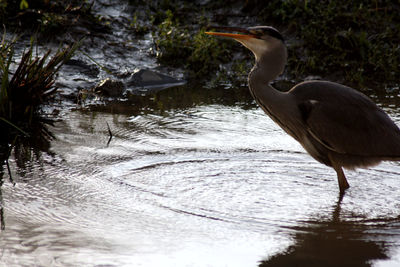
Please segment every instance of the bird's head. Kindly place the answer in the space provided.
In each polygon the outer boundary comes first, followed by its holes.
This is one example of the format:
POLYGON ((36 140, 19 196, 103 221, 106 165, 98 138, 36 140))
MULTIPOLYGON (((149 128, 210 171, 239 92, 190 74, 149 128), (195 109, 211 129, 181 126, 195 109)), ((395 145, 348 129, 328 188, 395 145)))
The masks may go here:
POLYGON ((262 58, 262 57, 270 52, 275 52, 280 49, 284 51, 286 57, 286 48, 284 44, 284 40, 282 36, 279 31, 274 28, 270 26, 256 26, 247 28, 231 27, 211 27, 214 29, 223 31, 236 32, 240 33, 214 32, 205 32, 206 34, 213 35, 228 37, 235 39, 241 43, 246 47, 254 53, 257 62, 262 58))

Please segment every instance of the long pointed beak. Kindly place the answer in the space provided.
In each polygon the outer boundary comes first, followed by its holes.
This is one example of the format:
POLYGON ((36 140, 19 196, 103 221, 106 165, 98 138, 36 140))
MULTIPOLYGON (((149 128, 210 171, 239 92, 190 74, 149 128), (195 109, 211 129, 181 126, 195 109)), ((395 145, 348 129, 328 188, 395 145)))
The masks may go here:
POLYGON ((232 38, 239 40, 247 40, 253 38, 255 38, 255 35, 251 34, 247 29, 235 27, 211 27, 214 29, 218 29, 230 31, 242 32, 243 34, 230 33, 222 32, 204 32, 209 35, 222 36, 232 38))
POLYGON ((255 37, 251 35, 239 34, 226 33, 214 32, 205 32, 206 34, 211 35, 221 36, 228 37, 236 39, 243 39, 247 40, 255 37))

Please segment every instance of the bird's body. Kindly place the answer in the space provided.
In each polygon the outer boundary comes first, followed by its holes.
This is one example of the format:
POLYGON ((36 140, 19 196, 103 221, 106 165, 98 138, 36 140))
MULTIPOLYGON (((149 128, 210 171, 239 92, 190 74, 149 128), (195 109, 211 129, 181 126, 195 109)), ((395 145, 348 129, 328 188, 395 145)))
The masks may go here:
POLYGON ((325 81, 308 81, 298 84, 287 92, 281 92, 271 87, 270 82, 283 71, 287 59, 286 47, 281 36, 274 28, 266 26, 260 26, 247 29, 230 28, 247 34, 207 33, 231 37, 242 43, 254 53, 257 62, 249 74, 249 88, 252 95, 261 108, 287 133, 297 140, 312 157, 318 161, 335 169, 337 173, 340 191, 342 194, 349 186, 341 167, 351 169, 376 165, 383 160, 400 160, 400 130, 384 111, 365 95, 349 87, 336 83, 325 81))

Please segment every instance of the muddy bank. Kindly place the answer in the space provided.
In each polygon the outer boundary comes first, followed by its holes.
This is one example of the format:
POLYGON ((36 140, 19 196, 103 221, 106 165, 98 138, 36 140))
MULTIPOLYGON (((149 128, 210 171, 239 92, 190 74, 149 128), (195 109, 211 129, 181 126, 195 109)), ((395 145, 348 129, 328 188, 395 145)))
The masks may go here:
POLYGON ((230 1, 228 5, 221 1, 134 1, 94 1, 91 5, 73 1, 67 5, 59 1, 31 1, 29 8, 21 10, 11 5, 2 14, 11 18, 7 25, 15 28, 21 24, 26 36, 38 31, 42 42, 71 42, 85 38, 80 49, 94 60, 82 55, 76 55, 82 66, 74 66, 87 77, 80 80, 81 84, 71 82, 75 78, 73 73, 66 75, 71 84, 62 84, 77 93, 76 87, 89 89, 105 78, 125 77, 140 69, 149 69, 179 79, 192 80, 196 83, 212 82, 216 84, 244 84, 253 60, 250 53, 233 42, 212 39, 202 33, 209 25, 249 26, 263 24, 276 26, 286 37, 289 50, 289 60, 284 79, 297 82, 309 77, 318 77, 354 85, 358 84, 357 88, 362 90, 367 87, 382 91, 393 88, 398 88, 398 77, 400 60, 399 33, 398 5, 379 1, 363 2, 354 2, 343 5, 304 1, 270 1, 255 1, 230 1), (29 18, 36 14, 34 24, 29 18))

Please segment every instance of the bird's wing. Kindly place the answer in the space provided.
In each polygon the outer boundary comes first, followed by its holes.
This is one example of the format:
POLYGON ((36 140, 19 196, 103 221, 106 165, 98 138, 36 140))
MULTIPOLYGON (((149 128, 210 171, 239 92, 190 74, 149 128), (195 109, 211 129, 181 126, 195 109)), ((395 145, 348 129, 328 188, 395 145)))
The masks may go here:
POLYGON ((327 148, 339 153, 364 156, 396 157, 400 157, 400 130, 388 116, 385 112, 378 107, 367 97, 347 87, 342 91, 334 87, 326 94, 322 93, 314 95, 316 99, 303 100, 299 102, 299 109, 302 115, 308 131, 310 135, 327 148))

